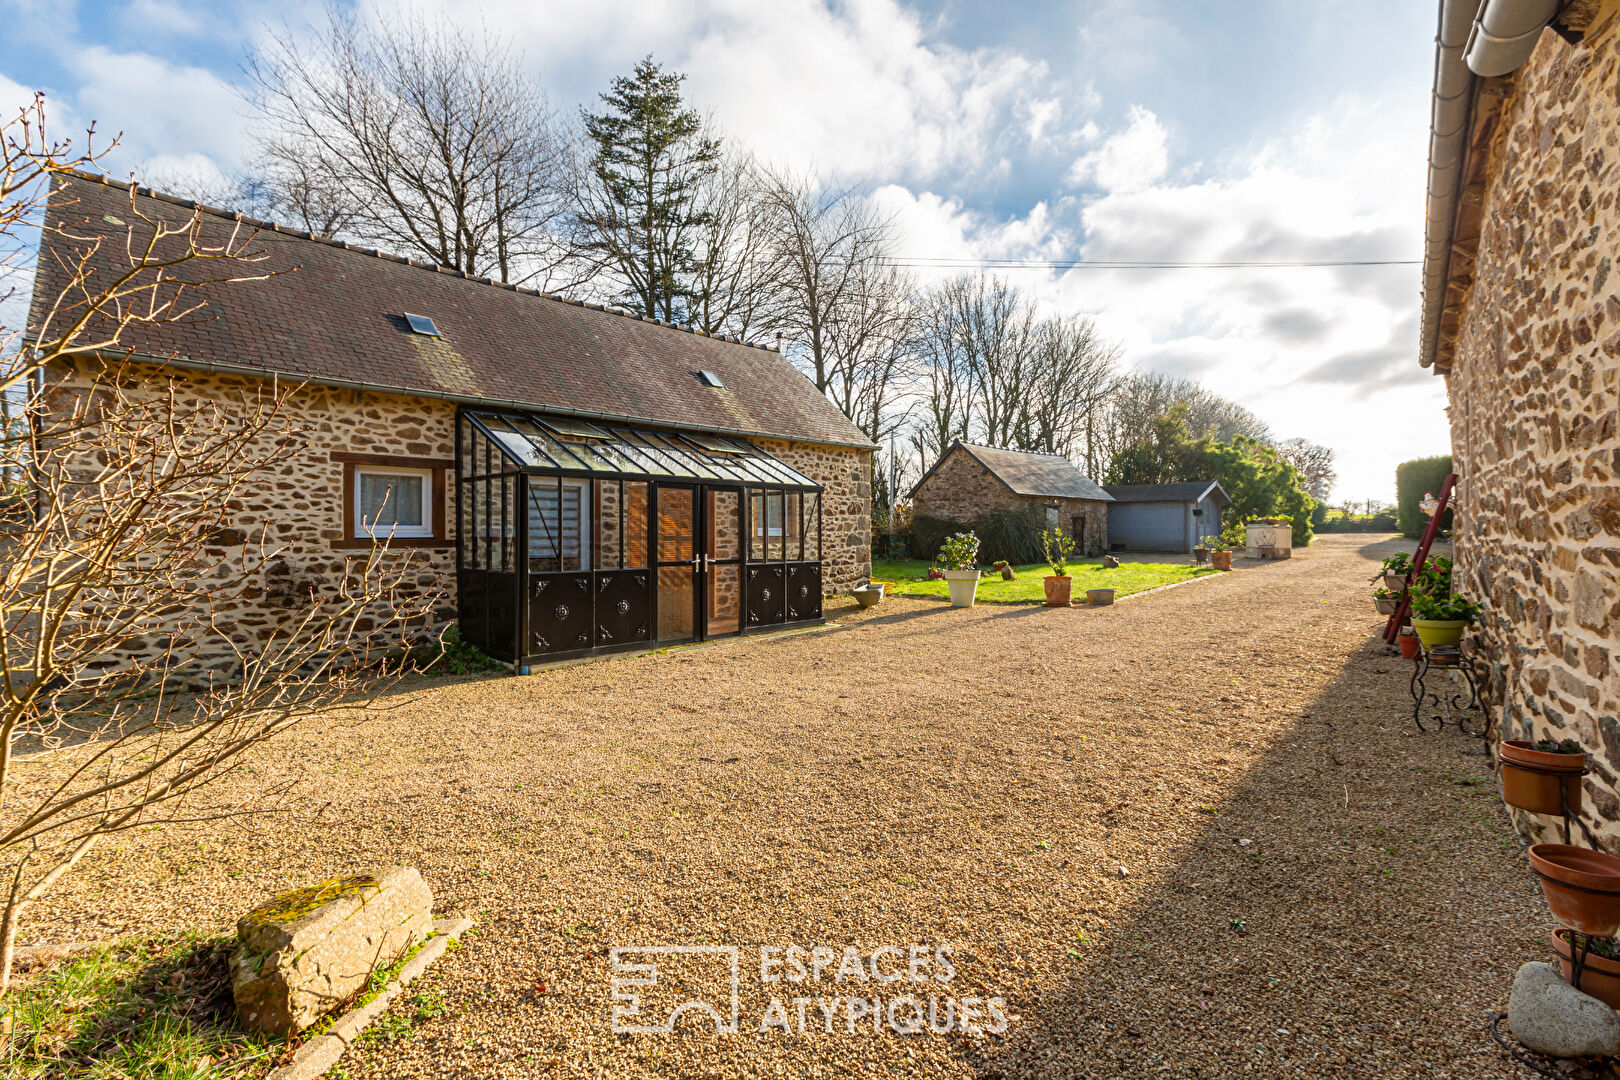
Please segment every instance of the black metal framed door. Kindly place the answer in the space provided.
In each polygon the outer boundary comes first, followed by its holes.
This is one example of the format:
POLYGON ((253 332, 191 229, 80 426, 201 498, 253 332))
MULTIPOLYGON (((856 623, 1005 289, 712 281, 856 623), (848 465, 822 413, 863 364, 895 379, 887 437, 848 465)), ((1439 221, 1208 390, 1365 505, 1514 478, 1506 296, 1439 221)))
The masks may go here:
POLYGON ((696 485, 661 484, 655 484, 655 507, 654 566, 656 589, 657 640, 665 642, 697 639, 701 632, 699 599, 703 558, 700 550, 701 524, 700 488, 696 485))
POLYGON ((703 563, 701 589, 703 596, 701 632, 704 638, 741 634, 744 603, 742 493, 739 488, 704 486, 702 497, 703 545, 698 553, 703 563))

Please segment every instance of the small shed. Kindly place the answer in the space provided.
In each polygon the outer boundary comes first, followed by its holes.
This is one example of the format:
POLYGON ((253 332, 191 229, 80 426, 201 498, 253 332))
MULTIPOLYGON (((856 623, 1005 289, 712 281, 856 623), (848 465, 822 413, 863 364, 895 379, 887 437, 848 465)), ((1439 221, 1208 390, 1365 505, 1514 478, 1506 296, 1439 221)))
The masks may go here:
POLYGON ((915 514, 966 523, 992 512, 1041 507, 1049 527, 1055 527, 1075 541, 1079 555, 1091 554, 1106 550, 1110 496, 1063 455, 1001 448, 955 441, 910 492, 915 514))
POLYGON ((1217 481, 1195 481, 1176 483, 1140 485, 1106 485, 1105 490, 1114 499, 1109 511, 1108 536, 1110 551, 1191 552, 1202 537, 1221 532, 1223 512, 1232 502, 1217 481))

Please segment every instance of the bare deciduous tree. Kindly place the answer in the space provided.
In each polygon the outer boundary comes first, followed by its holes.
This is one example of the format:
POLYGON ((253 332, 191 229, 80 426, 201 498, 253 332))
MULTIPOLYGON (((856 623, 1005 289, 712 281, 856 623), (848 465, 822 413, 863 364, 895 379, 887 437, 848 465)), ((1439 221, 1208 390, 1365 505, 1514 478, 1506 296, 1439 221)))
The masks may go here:
MULTIPOLYGON (((1076 316, 1046 318, 1040 322, 1031 378, 1025 398, 1025 407, 1019 419, 1017 441, 1023 448, 1084 458, 1089 447, 1088 428, 1107 406, 1108 397, 1117 383, 1118 347, 1104 342, 1091 320, 1076 316)), ((1103 473, 1090 471, 1088 475, 1099 476, 1103 473)))
POLYGON ((1275 448, 1280 456, 1295 467, 1305 479, 1307 491, 1316 499, 1325 502, 1337 479, 1337 474, 1333 466, 1335 451, 1331 448, 1300 438, 1292 438, 1277 443, 1275 448))
POLYGON ((799 351, 817 388, 828 394, 841 376, 840 335, 847 341, 852 333, 847 321, 872 318, 872 301, 885 289, 880 283, 889 276, 894 236, 894 223, 849 189, 830 189, 809 177, 780 173, 770 175, 768 191, 775 229, 774 246, 783 261, 783 327, 799 351))
POLYGON ((690 319, 693 326, 708 334, 728 334, 746 340, 759 340, 781 325, 785 255, 774 245, 773 210, 760 167, 749 154, 734 149, 724 155, 700 192, 695 267, 691 276, 690 319))
POLYGON ((477 275, 555 288, 571 253, 560 237, 569 208, 567 151, 541 89, 526 75, 507 45, 487 34, 471 37, 443 18, 404 14, 383 24, 331 6, 322 30, 298 35, 289 27, 269 36, 250 61, 250 101, 259 117, 260 158, 253 183, 268 206, 284 209, 313 232, 335 232, 477 275))
POLYGON ((0 130, 0 250, 37 250, 32 306, 23 325, 1 326, 6 386, 30 385, 27 423, 0 431, 0 462, 27 482, 5 494, 0 532, 0 993, 8 987, 19 924, 31 906, 105 838, 152 822, 187 822, 273 808, 275 785, 250 802, 209 800, 211 786, 234 770, 251 749, 309 717, 359 709, 400 670, 402 631, 421 625, 434 591, 400 589, 415 573, 408 556, 376 544, 336 578, 281 589, 279 617, 244 626, 240 604, 264 590, 276 551, 236 521, 246 491, 283 470, 307 439, 284 406, 296 389, 273 386, 232 401, 178 391, 160 356, 130 359, 139 331, 203 316, 202 301, 216 290, 249 287, 266 276, 250 229, 199 213, 149 214, 133 190, 128 208, 89 231, 74 213, 74 188, 100 155, 47 140, 42 101, 0 130), (122 243, 110 239, 105 224, 122 227, 122 243))

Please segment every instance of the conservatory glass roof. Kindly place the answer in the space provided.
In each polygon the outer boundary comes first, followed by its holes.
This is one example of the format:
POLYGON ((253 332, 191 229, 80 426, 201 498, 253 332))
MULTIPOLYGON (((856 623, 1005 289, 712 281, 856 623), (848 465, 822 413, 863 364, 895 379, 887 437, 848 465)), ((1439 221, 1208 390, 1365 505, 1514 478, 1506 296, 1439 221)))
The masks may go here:
POLYGON ((743 439, 706 433, 686 434, 534 414, 469 409, 464 415, 515 465, 528 474, 562 474, 728 482, 743 484, 759 484, 820 491, 822 486, 743 439))

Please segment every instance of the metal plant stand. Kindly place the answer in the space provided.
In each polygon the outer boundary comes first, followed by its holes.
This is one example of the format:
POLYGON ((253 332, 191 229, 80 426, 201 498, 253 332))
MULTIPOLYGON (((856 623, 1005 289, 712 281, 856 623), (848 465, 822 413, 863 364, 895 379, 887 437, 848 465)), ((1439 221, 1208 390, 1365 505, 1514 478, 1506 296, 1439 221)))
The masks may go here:
POLYGON ((1426 732, 1430 730, 1424 714, 1429 711, 1428 721, 1433 723, 1435 732, 1442 731, 1449 721, 1460 733, 1486 739, 1489 730, 1471 665, 1458 647, 1452 646, 1424 647, 1415 661, 1410 687, 1413 703, 1413 719, 1420 730, 1426 732), (1442 688, 1430 689, 1427 683, 1432 672, 1442 679, 1451 672, 1462 679, 1463 688, 1449 693, 1454 685, 1447 677, 1442 688))
POLYGON ((1562 1080, 1620 1080, 1620 1072, 1612 1059, 1589 1059, 1576 1061, 1548 1057, 1524 1047, 1509 1039, 1499 1028, 1506 1015, 1492 1010, 1488 1013, 1490 1033, 1501 1048, 1518 1064, 1540 1075, 1562 1080))

